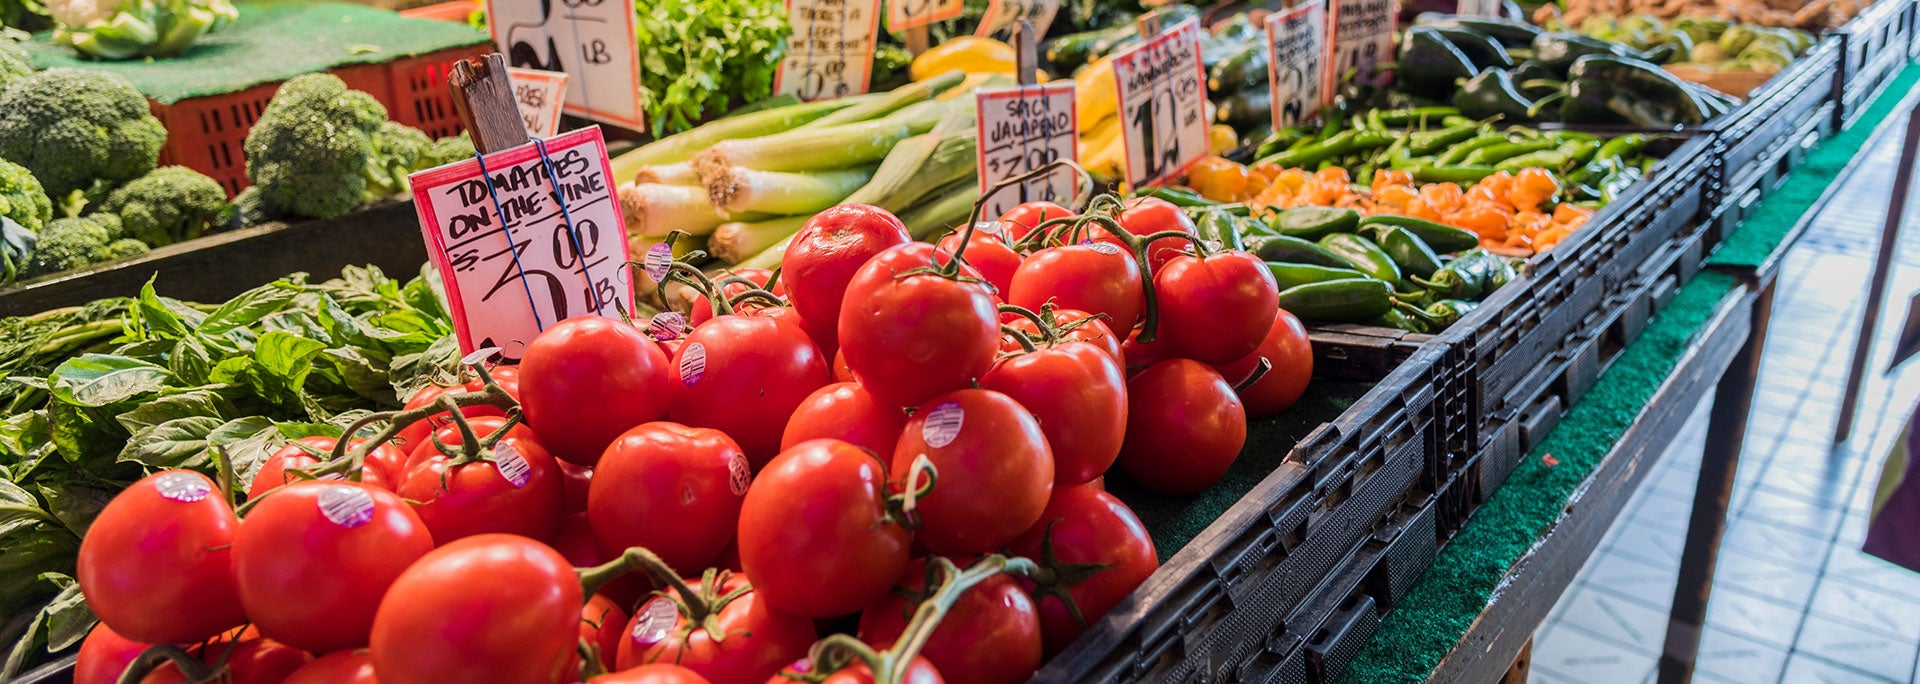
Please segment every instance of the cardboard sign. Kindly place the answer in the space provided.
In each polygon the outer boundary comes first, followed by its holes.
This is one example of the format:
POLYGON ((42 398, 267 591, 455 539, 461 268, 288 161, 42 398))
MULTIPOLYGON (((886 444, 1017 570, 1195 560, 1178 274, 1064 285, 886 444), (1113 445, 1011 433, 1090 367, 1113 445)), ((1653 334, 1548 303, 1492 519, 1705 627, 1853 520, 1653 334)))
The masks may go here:
POLYGON ((1269 53, 1269 82, 1272 98, 1272 126, 1276 130, 1295 125, 1316 115, 1321 104, 1330 100, 1325 89, 1325 48, 1323 42, 1325 22, 1325 0, 1311 0, 1286 11, 1269 14, 1265 21, 1269 53))
POLYGON ((553 136, 557 132, 564 102, 566 84, 569 77, 565 73, 508 67, 515 101, 530 136, 545 138, 553 136))
POLYGON ((629 259, 622 211, 609 175, 609 163, 601 130, 596 126, 568 132, 544 142, 545 158, 534 142, 411 175, 417 210, 431 259, 442 276, 462 352, 498 345, 507 359, 516 359, 534 337, 560 320, 581 315, 619 316, 633 310, 633 285, 624 268, 629 259))
POLYGON ((1458 0, 1456 7, 1456 14, 1468 16, 1500 17, 1504 15, 1504 0, 1458 0))
POLYGON ((990 0, 976 31, 978 37, 994 37, 1007 34, 1021 20, 1029 21, 1038 31, 1036 38, 1044 37, 1046 30, 1052 23, 1060 6, 1060 0, 990 0))
MULTIPOLYGON (((1077 161, 1077 116, 1073 81, 1061 81, 1042 85, 982 89, 976 92, 978 119, 978 165, 981 191, 985 193, 999 182, 1037 171, 1056 160, 1077 161)), ((1070 168, 1059 168, 1047 176, 1004 188, 988 196, 983 211, 984 216, 997 217, 1023 202, 1034 200, 1053 201, 1060 204, 1071 204, 1078 187, 1078 177, 1070 168)))
POLYGON ((791 94, 808 101, 849 96, 868 92, 878 31, 880 0, 785 0, 792 30, 786 55, 776 73, 773 91, 776 95, 791 94))
POLYGON ((927 26, 934 23, 959 17, 962 13, 964 5, 963 0, 887 0, 888 12, 888 31, 897 33, 911 28, 927 26))
POLYGON ((1136 188, 1174 178, 1209 152, 1206 82, 1200 47, 1201 31, 1197 20, 1190 19, 1169 29, 1160 36, 1115 55, 1114 62, 1123 139, 1126 150, 1126 181, 1136 188))
POLYGON ((1384 85, 1384 75, 1379 67, 1394 60, 1393 37, 1397 7, 1394 0, 1331 0, 1329 23, 1332 31, 1326 63, 1333 65, 1333 69, 1327 73, 1323 87, 1328 94, 1338 92, 1338 83, 1346 74, 1353 73, 1355 82, 1384 85))
POLYGON ((555 3, 548 0, 487 0, 488 24, 497 49, 508 57, 508 66, 568 73, 571 77, 566 88, 565 113, 637 130, 645 128, 639 89, 639 71, 634 10, 630 3, 613 0, 573 0, 555 3))

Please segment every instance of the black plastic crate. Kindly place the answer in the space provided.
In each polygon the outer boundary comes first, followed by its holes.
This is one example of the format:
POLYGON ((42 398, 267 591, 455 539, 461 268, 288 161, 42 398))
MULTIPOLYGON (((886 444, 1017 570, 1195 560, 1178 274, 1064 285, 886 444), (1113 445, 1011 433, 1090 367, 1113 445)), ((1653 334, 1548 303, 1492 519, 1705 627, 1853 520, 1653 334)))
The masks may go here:
POLYGON ((1295 446, 1284 463, 1164 565, 1139 588, 1036 676, 1036 681, 1095 682, 1217 680, 1264 644, 1263 638, 1345 559, 1391 516, 1419 481, 1436 418, 1434 371, 1443 349, 1431 345, 1418 349, 1336 420, 1320 426, 1295 446))
POLYGON ((1808 119, 1818 116, 1832 117, 1821 108, 1835 98, 1833 84, 1839 69, 1844 46, 1840 37, 1830 36, 1822 39, 1759 89, 1744 103, 1709 124, 1720 136, 1724 147, 1722 163, 1728 179, 1738 179, 1754 161, 1802 128, 1808 119))
POLYGON ((1920 48, 1913 39, 1916 26, 1916 5, 1914 0, 1883 0, 1868 7, 1836 32, 1843 42, 1843 55, 1840 67, 1838 119, 1844 124, 1850 124, 1877 92, 1914 56, 1916 48, 1920 48))

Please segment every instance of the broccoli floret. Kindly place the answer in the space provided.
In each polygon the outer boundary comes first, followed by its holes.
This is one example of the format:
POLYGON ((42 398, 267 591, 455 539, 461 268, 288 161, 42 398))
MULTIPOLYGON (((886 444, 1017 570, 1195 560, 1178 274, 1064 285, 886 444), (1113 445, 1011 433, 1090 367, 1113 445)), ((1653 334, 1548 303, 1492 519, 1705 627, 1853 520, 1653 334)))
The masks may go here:
POLYGON ((11 219, 27 230, 38 232, 52 217, 52 204, 40 183, 25 167, 0 159, 0 217, 11 219))
POLYGON ((0 93, 0 156, 28 168, 52 198, 61 200, 100 181, 119 183, 138 178, 154 169, 167 132, 149 110, 148 102, 124 77, 100 72, 58 68, 36 73, 0 93))
POLYGON ((250 186, 237 195, 233 200, 237 214, 237 227, 249 227, 279 220, 284 217, 281 213, 267 208, 261 198, 261 192, 257 186, 250 186))
POLYGON ((110 215, 97 214, 86 217, 53 219, 39 234, 37 242, 22 272, 22 277, 35 277, 81 267, 99 260, 114 239, 110 227, 97 218, 110 215))
POLYGON ((0 90, 26 78, 33 73, 32 62, 28 54, 19 42, 0 35, 0 90))
POLYGON ((147 253, 152 249, 146 244, 136 239, 128 238, 123 238, 110 242, 95 254, 94 263, 108 261, 147 253))
POLYGON ((195 238, 231 223, 235 218, 236 210, 227 200, 225 190, 213 179, 183 166, 170 166, 160 168, 113 191, 101 206, 101 210, 120 217, 128 236, 153 246, 161 246, 195 238))
POLYGON ((459 135, 441 138, 433 142, 416 166, 416 170, 428 169, 472 158, 476 152, 468 132, 464 132, 459 135))
POLYGON ((270 102, 249 133, 245 145, 248 175, 260 192, 261 203, 269 210, 290 216, 333 218, 347 214, 368 200, 382 195, 369 184, 370 169, 380 168, 373 138, 387 120, 385 108, 369 94, 347 89, 343 80, 328 74, 311 74, 288 80, 270 102))
POLYGON ((407 176, 418 168, 421 159, 435 143, 421 130, 389 121, 383 123, 373 134, 374 154, 370 157, 367 171, 369 195, 373 198, 386 197, 411 191, 407 176))

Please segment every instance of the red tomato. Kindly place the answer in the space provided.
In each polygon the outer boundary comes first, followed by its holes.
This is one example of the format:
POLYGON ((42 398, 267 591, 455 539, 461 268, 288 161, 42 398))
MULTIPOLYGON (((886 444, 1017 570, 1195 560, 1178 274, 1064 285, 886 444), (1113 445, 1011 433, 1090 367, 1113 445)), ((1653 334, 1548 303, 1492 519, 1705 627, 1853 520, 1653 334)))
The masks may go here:
POLYGON ((585 512, 587 505, 588 492, 594 469, 565 461, 556 459, 555 463, 561 473, 563 485, 563 514, 568 515, 585 512))
MULTIPOLYGON (((1106 566, 1069 585, 1068 590, 1089 625, 1096 622, 1136 588, 1159 566, 1153 543, 1138 518, 1124 503, 1106 492, 1083 486, 1057 488, 1039 522, 1010 546, 1017 555, 1042 560, 1043 539, 1050 537, 1053 554, 1061 565, 1106 566)), ((1037 599, 1046 655, 1052 657, 1074 641, 1085 629, 1059 597, 1044 596, 1037 599)))
POLYGON ((72 676, 72 684, 115 684, 130 663, 152 645, 129 640, 115 632, 105 624, 97 624, 83 640, 77 654, 72 676))
POLYGON ((284 684, 377 684, 371 654, 365 649, 347 651, 337 651, 315 660, 294 672, 285 679, 284 684))
MULTIPOLYGON (((720 285, 725 296, 730 300, 737 295, 754 289, 763 288, 771 278, 771 271, 767 269, 745 268, 731 271, 731 277, 723 277, 720 285)), ((697 295, 687 314, 689 323, 696 327, 714 318, 713 305, 706 295, 697 295)))
MULTIPOLYGON (((1093 317, 1088 313, 1075 309, 1057 309, 1052 312, 1052 324, 1058 328, 1073 327, 1062 334, 1061 339, 1093 343, 1118 361, 1124 361, 1121 346, 1121 338, 1117 337, 1102 319, 1093 317)), ((1043 336, 1033 321, 1017 314, 1003 314, 1004 323, 1028 335, 1030 339, 1038 341, 1043 336)), ((1003 339, 1001 352, 1008 353, 1020 351, 1022 347, 1010 337, 1003 339)))
MULTIPOLYGON (((887 249, 912 242, 904 226, 893 214, 876 207, 855 204, 837 206, 818 213, 806 221, 790 242, 782 261, 781 281, 786 285, 792 305, 804 318, 826 324, 837 323, 849 285, 866 262, 887 249)), ((839 339, 837 326, 834 339, 839 339)))
POLYGON ((1145 301, 1138 264, 1128 252, 1103 243, 1054 246, 1036 252, 1023 262, 1014 275, 1007 299, 1008 303, 1035 311, 1050 303, 1057 307, 1104 315, 1111 331, 1131 330, 1139 321, 1144 311, 1145 301))
POLYGON ((1182 356, 1209 364, 1228 364, 1253 352, 1270 331, 1278 304, 1278 290, 1272 275, 1258 257, 1239 251, 1226 251, 1203 257, 1182 254, 1169 260, 1155 275, 1155 294, 1158 306, 1157 334, 1182 356))
POLYGON ((737 542, 746 573, 755 579, 756 592, 772 609, 803 617, 831 617, 852 613, 872 603, 891 588, 908 559, 911 535, 890 516, 885 499, 886 473, 882 462, 854 445, 836 440, 814 440, 791 447, 771 461, 749 489, 742 508, 737 542))
POLYGON ((526 421, 536 431, 551 435, 543 444, 557 457, 588 467, 596 463, 607 444, 627 429, 665 416, 670 396, 667 383, 672 380, 667 358, 655 342, 627 323, 597 316, 585 316, 564 320, 543 332, 526 348, 521 365, 521 390, 526 421))
MULTIPOLYGON (((1022 256, 1009 247, 1000 234, 989 232, 977 226, 962 255, 963 260, 980 272, 1003 298, 1010 289, 1013 274, 1022 262, 1022 256)), ((942 254, 952 254, 959 248, 961 232, 954 232, 938 241, 937 248, 942 254)))
MULTIPOLYGON (((615 556, 601 551, 586 514, 582 512, 571 515, 564 519, 550 546, 575 567, 594 567, 610 562, 615 556)), ((630 607, 635 605, 653 589, 650 579, 643 573, 626 573, 603 584, 597 593, 608 596, 619 606, 630 607)))
MULTIPOLYGON (((448 412, 442 411, 407 426, 399 431, 390 442, 403 453, 409 452, 429 436, 431 431, 447 425, 448 412)), ((417 391, 405 404, 405 410, 414 410, 435 402, 443 395, 480 391, 485 384, 477 377, 459 386, 430 385, 417 391)), ((505 392, 517 399, 519 395, 517 366, 500 366, 489 369, 489 373, 505 392)), ((493 406, 473 406, 462 409, 462 414, 469 417, 506 415, 501 409, 493 406)))
POLYGON ((1046 220, 1074 216, 1073 212, 1052 202, 1044 201, 1029 201, 1016 206, 1000 216, 998 220, 1003 223, 1009 240, 1016 241, 1024 238, 1046 220))
POLYGON ((383 684, 490 682, 555 682, 575 676, 563 670, 574 659, 583 602, 579 580, 564 558, 539 542, 511 535, 489 534, 459 539, 424 556, 397 579, 374 619, 370 645, 377 678, 383 684))
POLYGON ((781 434, 792 413, 810 393, 831 381, 827 362, 803 330, 790 323, 771 318, 733 315, 719 317, 695 329, 673 360, 678 386, 668 415, 675 421, 691 426, 719 429, 731 437, 754 465, 761 465, 779 451, 781 434))
POLYGON ((836 350, 832 367, 832 378, 834 382, 856 382, 851 370, 846 364, 844 350, 836 350))
POLYGON ((1118 361, 1097 346, 1084 342, 1066 342, 1004 358, 982 381, 980 387, 1007 395, 1032 414, 1051 450, 1054 466, 1053 485, 1058 486, 1081 484, 1102 475, 1117 459, 1126 430, 1128 405, 1126 379, 1118 361))
POLYGON ((587 684, 709 684, 709 680, 687 668, 671 664, 653 664, 601 675, 592 678, 587 684))
MULTIPOLYGON (((530 433, 516 428, 494 444, 486 459, 461 463, 429 447, 423 458, 412 463, 396 492, 412 503, 415 512, 431 532, 435 545, 444 545, 452 540, 484 533, 516 534, 539 540, 552 538, 564 513, 565 483, 556 461, 530 433)), ((468 419, 475 432, 483 438, 503 427, 505 419, 490 417, 468 419)))
MULTIPOLYGON (((257 499, 277 487, 303 479, 286 472, 291 470, 310 469, 321 462, 299 446, 290 444, 279 449, 265 459, 256 473, 247 493, 248 500, 257 499)), ((391 491, 395 489, 400 471, 392 469, 405 464, 406 457, 395 445, 390 443, 380 445, 370 452, 363 462, 360 482, 391 491)), ((297 443, 325 452, 330 452, 338 442, 337 438, 321 436, 298 438, 297 443)), ((366 441, 360 439, 353 442, 356 447, 366 441)))
POLYGON ((1177 357, 1177 353, 1171 345, 1166 342, 1164 337, 1157 336, 1153 342, 1143 343, 1138 339, 1142 329, 1135 329, 1121 346, 1124 360, 1129 376, 1163 361, 1177 357))
MULTIPOLYGON (((436 430, 431 440, 424 441, 408 454, 404 463, 396 472, 404 474, 430 458, 444 455, 433 444, 433 440, 453 448, 457 452, 464 439, 456 425, 450 424, 436 430)), ((469 419, 469 423, 478 437, 484 438, 504 424, 503 419, 492 417, 469 419)), ((537 437, 534 432, 524 424, 517 424, 509 430, 509 437, 522 440, 538 441, 545 447, 545 442, 537 437)))
MULTIPOLYGON (((770 610, 753 590, 720 604, 717 597, 750 584, 745 576, 730 573, 722 576, 714 594, 700 596, 688 605, 695 613, 682 613, 673 602, 680 595, 669 589, 666 595, 655 596, 639 607, 621 633, 616 667, 626 669, 654 663, 673 663, 684 667, 709 680, 722 683, 760 681, 777 672, 781 666, 805 655, 818 636, 810 620, 770 610)), ((689 586, 699 593, 699 583, 690 581, 689 586)))
MULTIPOLYGON (((901 684, 943 684, 942 675, 926 657, 916 656, 909 663, 907 670, 899 680, 901 684)), ((821 684, 874 684, 875 679, 868 665, 863 661, 855 659, 850 665, 826 677, 821 684)))
MULTIPOLYGON (((1192 235, 1198 233, 1195 224, 1179 207, 1165 200, 1152 197, 1137 197, 1126 201, 1127 208, 1116 217, 1123 228, 1136 237, 1142 237, 1155 233, 1171 230, 1176 230, 1192 235)), ((1168 260, 1190 249, 1192 243, 1182 238, 1161 238, 1148 245, 1147 251, 1150 270, 1156 274, 1168 260)), ((1096 239, 1130 249, 1122 240, 1106 231, 1096 231, 1096 239)))
POLYGON ((1259 419, 1279 413, 1294 404, 1304 393, 1311 379, 1314 359, 1308 335, 1300 320, 1288 311, 1280 310, 1264 340, 1254 352, 1231 364, 1217 367, 1224 379, 1237 386, 1250 376, 1264 357, 1271 365, 1270 370, 1250 386, 1236 390, 1249 419, 1259 419))
POLYGON ((401 572, 434 547, 427 526, 398 495, 362 484, 312 481, 289 485, 254 507, 247 516, 233 545, 233 565, 246 613, 264 636, 304 650, 322 653, 365 645, 376 607, 401 572))
POLYGON ((656 421, 631 429, 607 448, 588 495, 588 519, 601 549, 610 559, 637 545, 653 551, 671 567, 684 574, 697 574, 715 559, 731 539, 738 523, 742 502, 752 479, 749 463, 739 447, 721 431, 656 421))
MULTIPOLYGON (((210 644, 200 649, 196 655, 207 664, 224 663, 224 672, 217 681, 227 684, 281 684, 292 674, 313 660, 310 654, 267 638, 254 637, 233 642, 230 648, 223 644, 210 644)), ((159 666, 141 681, 142 684, 184 684, 189 681, 170 661, 159 666)))
MULTIPOLYGON (((1029 680, 1041 664, 1042 644, 1039 621, 1032 600, 1011 576, 1001 574, 963 592, 919 652, 951 682, 962 684, 1015 684, 1029 680)), ((902 597, 923 592, 926 585, 925 560, 917 559, 911 562, 902 576, 897 590, 862 612, 859 625, 860 639, 878 648, 888 648, 900 637, 918 606, 902 597)))
POLYGON ((816 323, 805 318, 790 306, 769 308, 758 311, 753 314, 782 319, 798 327, 805 331, 823 357, 830 357, 837 354, 838 348, 834 321, 816 323))
POLYGON ((1168 495, 1188 495, 1197 493, 1216 483, 1234 463, 1245 443, 1247 428, 1244 408, 1230 386, 1210 366, 1186 359, 1173 359, 1153 365, 1128 380, 1129 414, 1125 442, 1118 461, 1123 471, 1150 490, 1168 495))
POLYGON ((848 365, 863 387, 880 400, 900 406, 917 405, 940 394, 972 385, 990 368, 999 347, 1000 335, 995 301, 986 287, 928 273, 899 275, 935 264, 935 248, 923 242, 894 247, 868 261, 849 284, 838 324, 838 334, 848 365))
POLYGON ((188 643, 200 641, 245 622, 229 552, 241 523, 216 485, 204 476, 190 471, 168 470, 146 476, 113 498, 98 514, 80 545, 75 576, 92 610, 107 625, 127 639, 148 643, 188 643))
POLYGON ((824 438, 839 439, 877 454, 892 454, 908 416, 900 408, 882 404, 855 382, 839 382, 822 387, 811 395, 796 409, 783 434, 781 446, 785 449, 809 440, 824 438))
POLYGON ((601 668, 612 671, 629 617, 626 612, 612 599, 603 594, 596 593, 588 598, 582 609, 579 630, 580 639, 597 647, 601 668))
POLYGON ((1028 410, 1002 393, 985 390, 960 390, 932 399, 921 406, 907 424, 893 455, 891 474, 903 488, 919 486, 909 478, 913 461, 924 454, 936 469, 939 480, 930 493, 916 502, 921 524, 915 539, 942 556, 984 553, 1000 547, 1030 527, 1046 504, 1054 477, 1054 461, 1045 438, 1028 410))

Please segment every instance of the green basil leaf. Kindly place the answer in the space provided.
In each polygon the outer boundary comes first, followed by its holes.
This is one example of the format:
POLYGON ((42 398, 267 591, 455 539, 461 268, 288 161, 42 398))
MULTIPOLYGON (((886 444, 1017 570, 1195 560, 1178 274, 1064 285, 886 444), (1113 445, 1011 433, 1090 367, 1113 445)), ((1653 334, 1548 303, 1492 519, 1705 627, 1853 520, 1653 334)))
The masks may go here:
POLYGON ((44 572, 72 572, 80 540, 56 523, 47 523, 0 537, 0 613, 10 614, 37 596, 44 596, 39 577, 44 572))
POLYGON ((324 343, 283 332, 276 332, 263 334, 256 343, 254 355, 261 369, 275 377, 285 380, 289 387, 298 389, 311 369, 314 357, 327 347, 324 343))
POLYGON ((46 624, 47 652, 52 653, 64 650, 80 642, 98 620, 88 606, 78 585, 71 576, 60 573, 45 573, 40 579, 54 583, 61 590, 40 613, 46 624))
POLYGON ((261 286, 245 292, 233 298, 208 315, 195 331, 204 336, 219 335, 254 324, 270 314, 280 311, 292 303, 300 291, 283 281, 261 286))
POLYGON ((130 400, 159 391, 167 387, 174 378, 166 368, 148 362, 126 357, 100 354, 86 354, 68 360, 55 369, 51 383, 52 394, 61 402, 86 407, 99 407, 130 400))
POLYGON ((42 509, 39 502, 30 492, 10 481, 0 480, 0 537, 44 523, 58 522, 52 515, 42 509))
POLYGON ((190 385, 204 384, 210 376, 214 363, 211 353, 201 341, 194 337, 186 337, 177 341, 167 357, 168 368, 175 376, 177 382, 190 385))
POLYGON ((271 453, 290 440, 283 436, 272 420, 263 416, 247 416, 224 423, 208 435, 207 442, 223 449, 233 470, 233 483, 236 488, 243 491, 252 480, 260 465, 271 453))
POLYGON ((64 484, 43 484, 38 487, 40 492, 47 502, 47 511, 76 535, 83 536, 93 520, 118 491, 68 483, 64 484))
POLYGON ((207 470, 213 463, 208 450, 208 435, 225 423, 221 418, 207 416, 192 416, 166 421, 134 433, 120 454, 119 460, 137 462, 155 468, 191 468, 207 470))
POLYGON ((218 392, 222 386, 211 386, 165 395, 142 403, 134 409, 116 416, 116 421, 130 433, 177 418, 192 416, 227 417, 235 415, 236 410, 228 400, 218 392))
POLYGON ((170 309, 157 295, 153 286, 154 279, 150 278, 143 286, 140 292, 134 309, 136 328, 149 338, 168 339, 179 339, 192 333, 190 326, 170 309))
POLYGON ((398 406, 401 402, 396 399, 384 361, 376 362, 359 348, 347 347, 326 350, 323 354, 346 387, 359 397, 380 406, 398 406))

